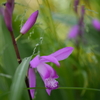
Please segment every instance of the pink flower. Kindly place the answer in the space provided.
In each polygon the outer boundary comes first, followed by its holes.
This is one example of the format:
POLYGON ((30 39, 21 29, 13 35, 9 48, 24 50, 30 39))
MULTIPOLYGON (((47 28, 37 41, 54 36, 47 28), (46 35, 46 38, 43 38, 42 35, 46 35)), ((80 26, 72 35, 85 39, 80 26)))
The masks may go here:
POLYGON ((93 19, 92 24, 94 27, 96 29, 100 31, 100 21, 96 19, 93 19))
POLYGON ((72 39, 76 38, 79 33, 79 27, 80 26, 76 25, 72 27, 68 35, 69 40, 70 39, 72 39))
POLYGON ((81 6, 81 15, 78 21, 78 24, 73 26, 70 31, 68 35, 68 38, 71 39, 75 39, 79 36, 82 36, 84 32, 84 17, 85 11, 84 6, 81 6))
POLYGON ((39 14, 38 10, 33 13, 31 15, 26 22, 22 27, 20 31, 20 33, 24 34, 28 32, 28 31, 35 23, 38 16, 38 12, 39 14))
MULTIPOLYGON (((50 65, 46 64, 46 62, 51 62, 57 65, 57 66, 61 66, 60 65, 59 61, 62 60, 66 59, 72 52, 74 48, 72 47, 66 47, 64 48, 63 48, 49 55, 45 56, 41 56, 37 55, 35 58, 30 61, 30 67, 28 71, 29 85, 30 88, 32 87, 36 87, 36 78, 35 74, 34 69, 38 69, 37 70, 41 77, 43 81, 46 88, 47 88, 46 91, 48 94, 49 96, 50 94, 53 89, 57 89, 58 87, 58 81, 56 79, 59 77, 56 72, 50 65)), ((34 98, 35 89, 30 89, 30 93, 31 93, 32 98, 34 98)))

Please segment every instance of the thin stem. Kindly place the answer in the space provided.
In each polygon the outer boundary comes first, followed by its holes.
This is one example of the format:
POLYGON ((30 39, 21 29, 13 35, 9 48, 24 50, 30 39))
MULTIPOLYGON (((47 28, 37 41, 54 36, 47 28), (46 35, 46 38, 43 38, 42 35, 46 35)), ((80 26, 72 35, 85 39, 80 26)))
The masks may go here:
POLYGON ((17 44, 14 37, 13 32, 10 32, 10 33, 12 40, 15 51, 17 58, 19 65, 21 63, 21 59, 18 49, 17 44))
POLYGON ((23 34, 21 34, 16 38, 15 39, 16 43, 18 40, 23 34))
MULTIPOLYGON (((96 91, 100 91, 100 89, 93 88, 89 88, 79 87, 60 87, 56 89, 66 89, 79 90, 89 90, 96 91)), ((31 88, 26 88, 29 89, 48 89, 45 87, 33 87, 31 88)))
MULTIPOLYGON (((26 86, 29 87, 28 78, 26 76, 25 80, 26 86)), ((32 99, 29 89, 28 92, 30 100, 32 100, 32 99)))
POLYGON ((96 91, 100 91, 100 89, 90 88, 78 87, 60 87, 57 89, 70 89, 83 90, 89 90, 96 91))

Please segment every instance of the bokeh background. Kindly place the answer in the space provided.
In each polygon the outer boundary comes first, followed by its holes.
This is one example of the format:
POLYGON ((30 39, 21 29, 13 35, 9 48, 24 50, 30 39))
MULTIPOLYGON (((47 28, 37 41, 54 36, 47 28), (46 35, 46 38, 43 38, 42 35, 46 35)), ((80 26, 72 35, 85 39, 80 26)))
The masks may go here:
MULTIPOLYGON (((59 80, 59 86, 62 87, 74 87, 93 88, 100 89, 100 81, 99 77, 100 73, 100 30, 97 30, 93 27, 92 22, 93 19, 97 19, 100 20, 100 0, 80 0, 80 2, 78 6, 78 11, 79 13, 77 15, 74 9, 74 0, 20 0, 15 0, 15 6, 13 14, 13 22, 14 36, 17 37, 20 33, 20 31, 21 27, 30 15, 32 13, 37 10, 39 10, 39 15, 35 25, 34 25, 30 31, 19 39, 17 43, 20 53, 22 59, 31 55, 33 55, 32 54, 34 50, 34 55, 35 57, 38 53, 41 55, 48 55, 52 53, 61 48, 70 46, 75 48, 72 54, 66 59, 62 61, 60 61, 61 67, 57 68, 54 64, 50 63, 51 66, 56 70, 59 77, 58 82, 59 80), (85 8, 84 23, 84 32, 82 40, 81 38, 77 41, 73 38, 74 39, 70 39, 69 40, 68 35, 72 27, 77 24, 77 22, 81 12, 81 7, 83 4, 85 8)), ((8 100, 10 92, 10 89, 12 82, 14 74, 18 65, 16 61, 16 57, 13 49, 12 44, 9 33, 5 27, 0 26, 0 30, 4 30, 0 32, 0 100, 8 100), (5 41, 5 45, 2 45, 3 41, 5 41), (2 37, 2 34, 5 35, 5 38, 2 37), (2 61, 2 57, 3 55, 3 59, 2 61)), ((100 93, 99 91, 80 89, 82 90, 74 89, 61 89, 53 90, 50 96, 48 96, 45 90, 46 89, 36 89, 35 98, 34 100, 88 100, 99 100, 100 98, 100 93)), ((27 89, 24 88, 23 91, 19 100, 29 100, 27 89)), ((41 79, 38 73, 37 74, 37 87, 44 87, 43 81, 41 79)), ((0 0, 0 4, 2 5, 7 0, 0 0)), ((0 23, 2 22, 0 19, 0 23)))

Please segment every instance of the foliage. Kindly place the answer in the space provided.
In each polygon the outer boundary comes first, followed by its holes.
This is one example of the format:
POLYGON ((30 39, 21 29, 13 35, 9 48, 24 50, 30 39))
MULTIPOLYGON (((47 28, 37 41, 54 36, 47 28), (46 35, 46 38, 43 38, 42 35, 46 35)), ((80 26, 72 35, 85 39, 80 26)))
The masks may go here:
MULTIPOLYGON (((43 55, 47 55, 52 53, 61 48, 70 46, 74 47, 74 50, 72 54, 66 59, 62 61, 60 61, 61 65, 58 69, 54 64, 50 63, 57 72, 58 76, 59 74, 59 79, 58 79, 60 87, 67 87, 70 89, 62 88, 64 89, 59 88, 55 90, 54 89, 49 97, 46 93, 45 90, 37 87, 44 87, 44 85, 38 73, 36 73, 37 79, 37 84, 36 89, 35 100, 90 100, 99 100, 100 98, 99 92, 100 86, 100 81, 99 77, 100 67, 100 38, 99 40, 100 35, 100 31, 96 30, 93 26, 92 23, 92 19, 97 18, 95 19, 100 19, 100 11, 99 13, 100 1, 98 0, 86 0, 81 0, 81 1, 78 7, 78 8, 80 12, 80 7, 81 5, 85 5, 85 12, 86 10, 84 21, 85 25, 85 29, 83 39, 79 39, 77 43, 74 39, 71 40, 67 37, 72 26, 76 25, 80 14, 78 15, 74 12, 73 5, 74 0, 63 0, 58 2, 57 0, 29 0, 26 2, 21 2, 24 0, 15 0, 15 9, 13 15, 13 22, 14 36, 17 37, 20 33, 20 29, 28 17, 31 13, 38 9, 39 11, 39 16, 36 23, 29 32, 22 36, 17 42, 18 47, 21 57, 23 61, 20 65, 18 64, 16 56, 11 39, 10 34, 5 25, 2 17, 0 15, 0 41, 1 39, 0 46, 0 100, 8 100, 9 96, 13 98, 9 100, 14 100, 15 96, 17 98, 15 100, 29 100, 27 89, 23 80, 27 74, 26 70, 27 70, 30 59, 29 57, 33 54, 33 58, 34 57, 38 54, 43 55), (85 89, 86 88, 98 89, 97 91, 93 90, 85 89), (24 64, 25 64, 24 68, 25 68, 21 73, 21 70, 24 64), (27 57, 28 61, 24 59, 27 57), (21 77, 17 75, 21 74, 21 77), (37 6, 34 7, 35 3, 37 6), (83 89, 78 89, 80 87, 83 89), (12 91, 15 89, 17 91, 12 91), (15 87, 14 85, 15 82, 15 87)), ((3 0, 2 0, 0 1, 1 5, 3 0)))

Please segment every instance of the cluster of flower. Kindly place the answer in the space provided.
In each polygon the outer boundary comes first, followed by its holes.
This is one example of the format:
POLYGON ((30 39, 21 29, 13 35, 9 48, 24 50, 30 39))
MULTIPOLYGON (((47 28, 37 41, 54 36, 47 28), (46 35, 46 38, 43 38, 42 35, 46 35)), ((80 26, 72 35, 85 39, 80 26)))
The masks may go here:
MULTIPOLYGON (((79 15, 81 15, 79 19, 78 17, 78 24, 72 27, 68 35, 68 38, 71 39, 76 39, 78 37, 82 37, 84 33, 84 29, 85 31, 84 26, 84 22, 85 8, 83 4, 81 7, 81 14, 79 15)), ((98 19, 93 19, 92 22, 93 27, 97 30, 100 31, 100 23, 98 19)), ((74 10, 78 16, 78 8, 80 0, 74 0, 74 10)))

